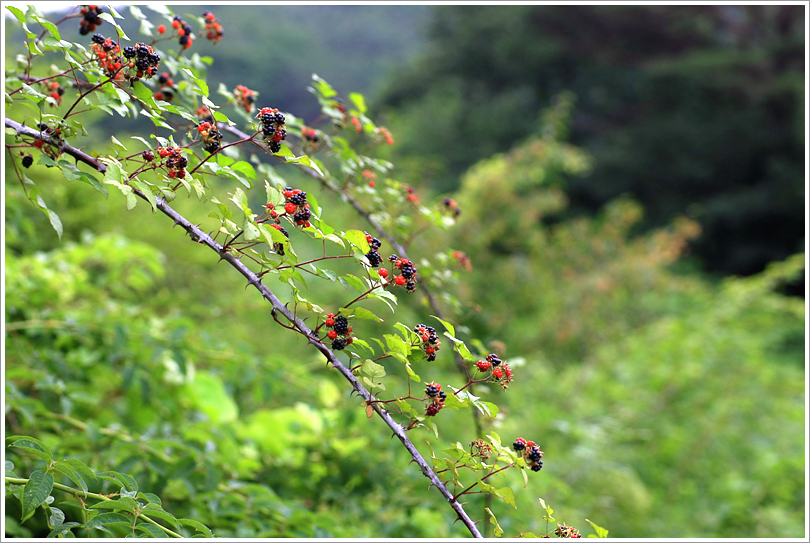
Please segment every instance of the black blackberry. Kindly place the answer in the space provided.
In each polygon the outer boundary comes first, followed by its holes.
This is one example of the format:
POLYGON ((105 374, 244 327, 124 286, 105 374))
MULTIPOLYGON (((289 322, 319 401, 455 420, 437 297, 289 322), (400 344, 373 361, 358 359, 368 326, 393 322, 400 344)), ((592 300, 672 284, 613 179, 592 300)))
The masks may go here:
POLYGON ((430 362, 435 361, 436 359, 436 354, 435 352, 433 353, 428 355, 427 357, 427 361, 430 362))
POLYGON ((101 45, 103 45, 106 39, 103 35, 99 34, 94 34, 91 39, 95 43, 101 45))
POLYGON ((513 443, 513 447, 515 451, 521 451, 525 449, 525 443, 524 443, 520 441, 517 441, 513 443))
POLYGON ((279 124, 284 124, 285 122, 285 116, 281 113, 280 112, 275 114, 275 122, 279 124))
POLYGON ((79 31, 80 35, 85 35, 89 34, 90 30, 88 26, 81 25, 79 31))
POLYGON ((537 462, 541 460, 542 456, 540 450, 536 447, 534 447, 529 451, 528 455, 528 459, 533 462, 537 462))
POLYGON ((281 149, 281 144, 282 143, 278 142, 271 141, 268 146, 271 152, 274 153, 278 153, 281 149))
POLYGON ((398 256, 396 254, 392 254, 392 255, 388 257, 389 261, 394 262, 397 260, 398 260, 398 256))
POLYGON ((332 349, 335 350, 341 350, 345 348, 345 342, 342 338, 338 338, 333 341, 332 345, 332 349))
POLYGON ((167 83, 168 82, 168 78, 165 75, 161 74, 158 78, 158 80, 159 84, 163 85, 167 83))
POLYGON ((411 280, 406 283, 406 291, 412 294, 415 290, 415 281, 411 280))
POLYGON ((381 246, 381 242, 380 240, 376 238, 372 238, 370 245, 373 249, 379 249, 381 246))
POLYGON ((282 190, 285 192, 292 192, 294 189, 291 187, 286 187, 282 190))
POLYGON ((65 90, 62 86, 58 87, 57 92, 60 96, 64 95, 65 90))
POLYGON ((497 366, 501 364, 502 362, 497 356, 496 354, 492 353, 486 357, 486 360, 490 362, 493 366, 497 366))
POLYGON ((382 260, 379 254, 376 249, 372 249, 372 250, 368 252, 365 256, 369 261, 370 265, 375 268, 381 264, 382 260))
POLYGON ((217 151, 220 147, 220 142, 215 140, 208 143, 204 146, 204 150, 209 153, 213 153, 217 151))
POLYGON ((532 471, 537 472, 541 470, 543 466, 543 462, 541 461, 536 462, 538 463, 533 463, 530 468, 532 471))
POLYGON ((262 123, 263 124, 267 126, 273 125, 275 117, 273 114, 269 113, 265 113, 261 115, 260 119, 262 123))
POLYGON ((295 194, 290 197, 290 202, 296 205, 296 206, 300 206, 306 203, 306 192, 302 192, 295 194))
POLYGON ((153 160, 154 160, 155 156, 151 150, 147 150, 142 153, 143 159, 149 162, 153 160))
POLYGON ((150 54, 149 49, 145 46, 141 46, 137 47, 136 51, 139 58, 143 58, 148 56, 150 54))
POLYGON ((340 335, 346 335, 348 332, 348 319, 342 315, 338 315, 335 319, 335 323, 333 329, 340 335))
MULTIPOLYGON (((438 335, 434 332, 430 332, 429 334, 428 343, 431 344, 435 344, 437 343, 439 339, 438 335)), ((410 282, 413 283, 413 281, 410 282)))
POLYGON ((428 385, 426 388, 426 395, 430 397, 434 397, 438 396, 439 392, 439 390, 436 386, 432 385, 428 385))
POLYGON ((263 135, 266 137, 270 137, 274 134, 275 130, 272 125, 268 126, 269 125, 264 125, 262 128, 263 135))
POLYGON ((280 231, 281 233, 285 235, 285 237, 289 238, 289 233, 282 227, 281 226, 280 231))
POLYGON ((409 280, 413 278, 415 274, 415 269, 410 265, 405 264, 401 268, 401 272, 402 276, 409 280))
POLYGON ((144 58, 139 58, 136 62, 136 68, 140 71, 144 71, 148 69, 149 65, 148 61, 144 58))
POLYGON ((181 36, 179 40, 179 44, 182 46, 184 46, 187 44, 189 39, 188 34, 184 34, 186 35, 181 36))
POLYGON ((105 40, 105 41, 102 46, 103 50, 105 51, 109 51, 113 50, 116 46, 116 44, 111 40, 105 40))
POLYGON ((22 164, 25 168, 29 168, 33 163, 33 157, 31 154, 27 154, 22 160, 22 164))
POLYGON ((301 211, 294 214, 293 219, 297 223, 303 223, 307 221, 311 218, 311 210, 305 209, 301 211))
POLYGON ((252 95, 248 95, 246 98, 247 103, 252 104, 255 102, 255 97, 252 95))
POLYGON ((149 61, 152 65, 157 65, 160 61, 160 57, 157 53, 152 53, 147 57, 149 61))
POLYGON ((128 59, 133 57, 136 56, 137 52, 135 48, 133 47, 125 47, 123 50, 123 56, 128 59))
POLYGON ((442 392, 439 392, 439 398, 442 403, 446 400, 447 396, 445 392, 444 391, 440 391, 442 392))
POLYGON ((181 156, 176 162, 176 166, 179 168, 184 168, 188 165, 188 161, 186 157, 185 156, 181 156))
POLYGON ((426 330, 430 333, 435 333, 435 328, 431 326, 426 326, 426 330))

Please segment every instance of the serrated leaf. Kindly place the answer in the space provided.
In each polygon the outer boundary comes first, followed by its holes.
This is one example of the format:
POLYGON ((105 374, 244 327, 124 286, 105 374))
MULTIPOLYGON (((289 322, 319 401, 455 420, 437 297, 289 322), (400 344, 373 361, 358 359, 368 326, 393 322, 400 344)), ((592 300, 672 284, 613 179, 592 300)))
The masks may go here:
POLYGON ((54 470, 66 476, 77 485, 81 488, 86 497, 88 488, 86 483, 78 472, 77 472, 70 466, 62 462, 58 461, 53 464, 54 470))
POLYGON ((68 522, 61 524, 52 530, 46 537, 48 538, 52 538, 61 536, 66 537, 74 537, 70 531, 73 527, 80 526, 80 523, 76 522, 68 522))
POLYGON ((103 513, 96 516, 91 519, 84 524, 83 527, 88 530, 109 524, 120 523, 132 524, 131 517, 128 517, 119 513, 111 512, 109 513, 103 513))
POLYGON ((371 249, 368 243, 366 235, 364 232, 357 230, 348 230, 343 234, 343 238, 360 249, 364 253, 368 253, 371 249))
POLYGON ((500 537, 504 533, 503 529, 499 526, 498 522, 495 516, 488 507, 485 509, 490 516, 490 523, 494 525, 493 534, 494 537, 500 537))
POLYGON ((256 180, 257 176, 256 172, 254 168, 250 163, 243 161, 238 161, 230 166, 232 170, 238 171, 250 178, 256 180))
POLYGON ((21 448, 28 450, 49 464, 53 461, 53 455, 49 448, 41 441, 32 437, 26 436, 12 436, 5 439, 12 442, 8 445, 11 446, 21 448))
POLYGON ((597 525, 588 519, 585 519, 594 529, 596 532, 596 537, 601 538, 607 538, 608 536, 609 531, 608 530, 597 525))
POLYGON ((202 533, 209 538, 213 537, 213 535, 209 528, 204 525, 198 521, 190 519, 177 519, 178 523, 182 525, 189 526, 202 533))
POLYGON ((80 460, 73 458, 65 458, 59 461, 59 463, 68 465, 72 468, 85 479, 96 480, 96 476, 94 472, 80 460))
POLYGON ((444 325, 450 335, 450 336, 455 337, 455 330, 452 324, 434 315, 430 316, 437 320, 444 325))
POLYGON ((140 81, 135 81, 132 86, 135 96, 148 107, 151 109, 159 111, 161 109, 155 101, 152 91, 140 81))
POLYGON ((246 217, 243 224, 244 237, 246 241, 252 241, 260 238, 262 234, 256 224, 250 220, 250 218, 246 217))
POLYGON ((373 320, 379 322, 383 322, 383 319, 382 319, 370 311, 362 307, 358 307, 353 310, 354 318, 368 320, 373 320))
POLYGON ((54 527, 57 527, 64 523, 65 515, 63 511, 59 508, 51 507, 51 514, 49 517, 49 524, 54 527))
POLYGON ((29 518, 39 506, 43 504, 50 495, 53 488, 54 480, 52 475, 41 470, 35 470, 31 475, 28 481, 24 486, 21 497, 22 507, 22 522, 29 518))

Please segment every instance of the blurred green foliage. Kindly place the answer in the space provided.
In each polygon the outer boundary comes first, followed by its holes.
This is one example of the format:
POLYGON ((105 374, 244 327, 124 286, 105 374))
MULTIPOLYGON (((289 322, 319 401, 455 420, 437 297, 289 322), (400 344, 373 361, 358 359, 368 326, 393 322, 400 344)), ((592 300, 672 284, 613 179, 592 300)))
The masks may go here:
MULTIPOLYGON (((537 131, 539 114, 553 96, 571 90, 579 100, 571 128, 572 141, 594 155, 593 174, 572 180, 566 191, 571 203, 565 215, 594 213, 615 197, 628 193, 649 211, 638 227, 661 227, 682 213, 699 220, 706 235, 690 242, 706 270, 721 274, 751 274, 762 270, 769 261, 782 259, 804 247, 805 156, 804 125, 805 80, 804 67, 805 32, 803 12, 800 6, 607 6, 434 6, 427 46, 373 100, 374 107, 385 108, 398 143, 391 159, 425 184, 443 191, 456 190, 460 174, 485 156, 503 152, 537 131)), ((795 282, 792 292, 801 295, 801 282, 795 282)))
MULTIPOLYGON (((437 293, 460 333, 480 353, 496 351, 515 369, 516 379, 507 392, 478 385, 475 393, 500 405, 502 415, 490 425, 507 441, 519 436, 538 441, 546 453, 544 469, 523 488, 517 474, 505 474, 496 484, 514 487, 518 511, 500 502, 489 504, 506 536, 546 530, 540 496, 555 507, 557 517, 587 533, 585 517, 608 529, 614 537, 802 537, 804 521, 805 304, 780 292, 802 272, 805 256, 796 255, 750 278, 730 278, 717 285, 674 269, 702 228, 693 220, 679 216, 657 229, 636 235, 645 207, 629 197, 613 199, 591 218, 569 218, 567 189, 599 168, 599 157, 565 141, 573 109, 573 96, 561 93, 543 110, 526 141, 474 164, 461 176, 457 192, 419 190, 422 203, 442 210, 441 197, 453 197, 461 212, 453 229, 410 239, 409 252, 426 275, 465 252, 471 261, 470 272, 460 260, 455 274, 432 276, 442 287, 437 293)), ((349 395, 345 385, 303 341, 275 325, 263 300, 243 287, 245 282, 143 204, 126 213, 120 199, 105 200, 88 186, 67 182, 55 171, 37 165, 29 171, 65 226, 61 244, 44 216, 26 200, 12 170, 5 171, 5 353, 6 433, 37 436, 58 455, 77 457, 93 468, 129 472, 175 516, 197 519, 224 537, 462 537, 466 534, 400 447, 349 395)), ((316 195, 332 223, 344 229, 366 227, 338 197, 320 192, 314 182, 277 167, 289 182, 316 195)), ((396 318, 372 306, 387 322, 377 326, 364 320, 360 337, 372 337, 394 322, 427 322, 430 313, 419 294, 402 299, 396 318)), ((21 526, 19 501, 6 497, 6 536, 43 536, 48 532, 42 510, 21 526)), ((445 410, 437 418, 442 442, 475 440, 469 412, 445 410)), ((459 384, 448 349, 418 371, 440 383, 459 384)), ((88 122, 87 148, 103 149, 110 135, 130 142, 127 127, 106 132, 88 122)), ((39 468, 38 460, 12 447, 5 452, 20 475, 39 468)), ((329 284, 316 295, 323 308, 346 303, 348 292, 329 284)), ((407 385, 401 367, 390 366, 387 390, 405 393, 407 385)), ((421 229, 419 215, 404 207, 397 215, 411 231, 421 229)), ((471 496, 466 510, 487 522, 484 498, 471 496)), ((64 495, 56 498, 70 520, 82 514, 64 495)), ((190 215, 197 202, 180 197, 172 205, 190 215)), ((416 153, 409 160, 431 166, 431 155, 416 153)), ((425 454, 426 431, 411 436, 425 454)), ((357 198, 372 198, 354 187, 357 198)), ((116 491, 108 485, 90 491, 116 491)))

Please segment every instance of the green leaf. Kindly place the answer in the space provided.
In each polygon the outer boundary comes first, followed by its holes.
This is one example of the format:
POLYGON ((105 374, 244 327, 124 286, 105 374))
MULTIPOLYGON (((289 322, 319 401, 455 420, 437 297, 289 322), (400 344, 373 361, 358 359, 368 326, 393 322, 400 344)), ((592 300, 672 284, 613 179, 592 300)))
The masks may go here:
POLYGON ((447 330, 450 335, 454 337, 456 335, 455 332, 453 325, 446 321, 440 318, 433 315, 431 315, 431 316, 443 324, 447 330))
POLYGON ((138 492, 137 497, 145 500, 151 505, 155 505, 162 506, 162 502, 160 498, 156 495, 152 493, 138 492))
POLYGON ((214 536, 213 535, 209 528, 204 525, 198 521, 189 519, 177 519, 180 524, 191 527, 198 531, 203 533, 206 537, 210 538, 214 536))
POLYGON ((345 286, 352 286, 361 293, 366 291, 366 287, 364 283, 358 278, 350 274, 345 275, 347 276, 341 276, 337 279, 345 286))
POLYGON ((146 198, 152 206, 153 212, 157 211, 155 194, 152 191, 151 187, 144 182, 136 179, 130 180, 130 185, 138 189, 146 198))
POLYGON ((349 93, 348 97, 355 105, 360 113, 362 115, 366 113, 367 109, 363 95, 358 93, 349 93))
POLYGON ((240 172, 252 179, 256 180, 257 176, 256 172, 254 168, 250 163, 243 161, 239 161, 230 166, 232 169, 240 172))
POLYGON ((159 111, 161 109, 155 101, 151 90, 147 87, 140 81, 135 81, 132 88, 133 88, 135 96, 148 107, 151 109, 159 111))
POLYGON ((130 39, 125 33, 122 28, 118 25, 110 14, 106 13, 102 13, 97 16, 107 22, 108 22, 116 28, 119 38, 123 38, 124 40, 129 41, 130 39))
POLYGON ((127 490, 133 491, 138 491, 138 484, 130 475, 124 474, 114 471, 107 471, 105 472, 100 472, 96 474, 97 478, 103 479, 123 486, 127 490))
POLYGON ((42 442, 32 437, 26 436, 11 436, 6 438, 6 442, 11 441, 10 446, 21 448, 28 450, 45 461, 45 462, 49 464, 53 461, 53 456, 49 448, 42 442))
POLYGON ((244 236, 245 241, 252 241, 260 238, 262 234, 257 226, 249 217, 245 217, 243 224, 244 236))
POLYGON ((66 476, 77 485, 81 488, 85 495, 87 495, 88 488, 86 483, 83 479, 71 466, 57 460, 53 465, 54 470, 66 476))
POLYGON ((85 479, 96 480, 96 476, 94 472, 80 460, 73 458, 65 458, 59 461, 60 464, 66 464, 72 468, 85 479))
POLYGON ((36 470, 31 475, 28 481, 23 488, 21 499, 22 505, 22 523, 33 514, 37 507, 44 503, 50 494, 53 488, 54 480, 52 475, 41 470, 36 470))
POLYGON ((597 525, 588 519, 585 519, 594 529, 596 532, 596 537, 601 538, 607 538, 608 536, 609 531, 608 530, 597 525))
POLYGON ((88 509, 107 509, 117 511, 125 511, 134 514, 138 504, 134 504, 131 499, 126 501, 122 500, 112 500, 99 502, 88 509))
POLYGON ((49 520, 49 524, 52 526, 57 527, 64 523, 65 517, 64 513, 61 509, 54 507, 50 507, 51 513, 49 520))
POLYGON ((502 528, 500 527, 498 522, 495 516, 488 507, 485 509, 490 516, 490 523, 494 525, 493 533, 494 537, 500 537, 504 532, 502 528))
POLYGON ((144 509, 142 513, 152 518, 159 518, 168 522, 176 528, 178 527, 178 522, 176 518, 171 514, 167 512, 155 505, 155 507, 144 509))
POLYGON ((84 524, 83 527, 88 530, 101 526, 117 523, 123 523, 131 525, 132 521, 131 517, 128 517, 119 513, 110 512, 112 513, 103 513, 94 517, 84 524))
POLYGON ((371 248, 368 243, 367 238, 365 233, 359 230, 349 230, 344 233, 342 237, 346 240, 360 249, 364 254, 369 252, 371 248))
POLYGON ((363 364, 361 370, 362 373, 373 379, 378 379, 385 376, 386 374, 384 366, 381 365, 369 359, 366 359, 363 364))
POLYGON ((136 207, 137 203, 137 198, 133 192, 128 192, 126 195, 126 207, 128 211, 133 209, 136 207))
POLYGON ((73 527, 80 526, 80 523, 76 522, 66 522, 68 523, 63 523, 53 529, 46 537, 48 538, 52 538, 61 536, 66 537, 74 537, 70 531, 73 527))
POLYGON ((419 382, 421 381, 420 377, 412 370, 410 364, 406 363, 406 369, 409 376, 409 377, 412 381, 419 382))
POLYGON ((356 307, 353 311, 354 318, 368 320, 374 320, 378 322, 383 322, 383 319, 382 319, 370 311, 364 308, 360 307, 356 307))
POLYGON ((167 534, 163 531, 157 527, 151 524, 144 523, 140 523, 135 526, 135 530, 140 530, 148 535, 153 538, 166 538, 167 534))

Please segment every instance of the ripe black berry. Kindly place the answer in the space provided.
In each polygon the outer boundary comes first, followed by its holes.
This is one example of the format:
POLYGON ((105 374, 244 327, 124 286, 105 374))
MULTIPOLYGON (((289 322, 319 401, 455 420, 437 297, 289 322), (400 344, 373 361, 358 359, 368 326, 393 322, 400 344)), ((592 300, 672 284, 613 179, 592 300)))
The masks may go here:
POLYGON ((376 249, 372 249, 372 250, 368 252, 365 256, 369 261, 370 265, 375 268, 381 264, 382 260, 379 254, 376 249))
POLYGON ((426 394, 430 397, 436 397, 439 393, 439 391, 437 387, 432 385, 428 385, 426 388, 426 394))
POLYGON ((543 462, 541 461, 536 462, 538 463, 533 463, 530 468, 532 471, 537 472, 541 470, 543 466, 543 462))
POLYGON ((348 333, 348 321, 346 317, 342 315, 338 315, 335 319, 334 330, 340 335, 344 335, 348 333))
POLYGON ((271 152, 274 153, 278 153, 281 149, 281 143, 279 142, 271 141, 268 146, 271 152))
POLYGON ((290 197, 290 202, 298 206, 302 205, 307 202, 306 201, 306 192, 301 191, 303 192, 301 192, 290 197))
POLYGON ((394 262, 399 258, 396 254, 392 254, 392 255, 388 257, 389 261, 394 262))
POLYGON ((441 402, 444 402, 446 400, 447 396, 445 392, 444 391, 440 391, 442 392, 439 392, 439 398, 441 402))
POLYGON ((530 461, 537 462, 541 460, 542 456, 541 452, 540 451, 537 447, 533 447, 529 452, 528 454, 528 458, 530 461))
POLYGON ((99 34, 94 34, 91 38, 93 42, 98 44, 101 45, 104 43, 106 39, 103 35, 99 34))
POLYGON ((513 443, 513 447, 515 451, 521 451, 525 449, 525 443, 524 443, 520 441, 516 441, 513 443))
POLYGON ((345 341, 340 338, 338 338, 333 341, 332 345, 332 349, 335 350, 340 350, 344 349, 345 345, 345 341))
POLYGON ((22 160, 22 164, 25 168, 29 168, 33 163, 33 157, 31 154, 27 154, 22 160))
POLYGON ((150 53, 148 48, 145 46, 141 46, 137 47, 137 54, 139 58, 147 57, 150 53))

